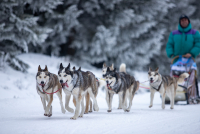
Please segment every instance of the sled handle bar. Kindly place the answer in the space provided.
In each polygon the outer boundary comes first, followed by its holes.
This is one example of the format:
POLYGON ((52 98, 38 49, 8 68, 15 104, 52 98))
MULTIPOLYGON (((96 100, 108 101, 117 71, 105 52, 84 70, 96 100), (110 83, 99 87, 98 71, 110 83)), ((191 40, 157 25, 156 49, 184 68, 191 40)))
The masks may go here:
MULTIPOLYGON (((176 56, 172 59, 171 64, 173 64, 174 60, 180 57, 178 56, 176 56)), ((195 60, 192 56, 192 58, 195 63, 195 60)), ((185 57, 185 55, 181 56, 184 57, 185 57)))

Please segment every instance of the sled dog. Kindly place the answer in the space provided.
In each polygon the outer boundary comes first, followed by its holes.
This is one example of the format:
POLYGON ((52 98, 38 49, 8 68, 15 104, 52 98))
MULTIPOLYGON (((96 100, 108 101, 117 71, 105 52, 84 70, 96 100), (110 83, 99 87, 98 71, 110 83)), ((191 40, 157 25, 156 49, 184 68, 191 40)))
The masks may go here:
POLYGON ((154 95, 156 91, 159 92, 162 97, 162 109, 165 109, 165 95, 167 94, 170 99, 170 103, 171 107, 169 108, 173 109, 174 107, 174 99, 176 94, 176 90, 178 85, 179 84, 183 83, 185 78, 186 78, 190 75, 188 73, 184 73, 179 76, 179 78, 167 76, 162 76, 159 72, 159 68, 158 68, 154 71, 150 68, 149 67, 148 78, 150 82, 150 104, 149 108, 150 108, 154 105, 153 104, 154 95))
POLYGON ((122 104, 122 108, 125 112, 129 112, 131 108, 132 104, 132 101, 136 91, 138 90, 139 86, 139 82, 135 80, 136 79, 132 76, 128 74, 124 73, 116 72, 116 69, 112 70, 111 71, 109 67, 107 67, 107 70, 105 75, 105 79, 107 84, 106 88, 107 88, 106 96, 106 100, 108 105, 108 110, 106 111, 111 112, 112 110, 112 102, 113 96, 114 94, 118 94, 122 104), (125 105, 127 98, 129 101, 129 105, 127 109, 126 103, 125 105))
POLYGON ((62 88, 60 83, 59 82, 57 75, 53 74, 49 72, 47 66, 45 66, 45 69, 41 69, 40 65, 39 65, 37 74, 36 75, 36 89, 38 94, 40 95, 44 110, 44 116, 46 116, 51 117, 52 115, 52 104, 51 106, 53 99, 53 94, 56 93, 60 101, 61 109, 62 113, 65 114, 66 110, 64 108, 62 100, 62 88), (46 102, 48 103, 46 107, 46 102))
POLYGON ((66 95, 65 99, 65 107, 69 112, 73 112, 74 111, 73 109, 69 107, 69 102, 71 94, 72 94, 75 99, 75 104, 76 108, 74 116, 69 119, 77 119, 78 115, 79 117, 83 117, 84 111, 84 97, 87 92, 88 92, 90 96, 93 100, 94 105, 93 106, 94 110, 96 111, 100 110, 99 109, 97 102, 96 97, 98 93, 98 84, 97 80, 92 72, 89 71, 85 72, 81 71, 81 67, 77 70, 71 70, 70 67, 70 62, 67 67, 63 67, 62 63, 61 62, 60 67, 58 72, 59 80, 60 82, 66 95), (81 111, 80 115, 79 115, 80 109, 80 104, 81 106, 81 111))
MULTIPOLYGON (((119 73, 122 77, 126 72, 126 64, 122 63, 120 66, 119 73)), ((107 67, 108 67, 104 62, 102 69, 102 74, 104 79, 106 75, 105 75, 107 71, 107 67)), ((118 95, 119 99, 119 102, 118 109, 122 109, 122 101, 120 96, 118 93, 119 97, 118 95)), ((114 64, 113 64, 108 68, 112 71, 114 70, 114 64)), ((125 106, 127 106, 127 100, 125 100, 125 106)), ((108 92, 108 90, 105 91, 108 92)))

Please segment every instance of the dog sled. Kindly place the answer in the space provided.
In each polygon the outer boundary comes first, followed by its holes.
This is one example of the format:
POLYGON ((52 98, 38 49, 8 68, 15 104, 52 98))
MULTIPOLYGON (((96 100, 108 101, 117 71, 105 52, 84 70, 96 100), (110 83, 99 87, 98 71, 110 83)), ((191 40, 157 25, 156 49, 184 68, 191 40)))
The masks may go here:
MULTIPOLYGON (((195 61, 192 57, 188 58, 187 58, 184 56, 177 56, 173 58, 171 62, 171 69, 170 76, 175 77, 179 77, 182 73, 186 72, 190 75, 189 76, 185 81, 183 85, 178 85, 176 92, 175 101, 175 103, 179 101, 186 101, 188 105, 189 104, 200 104, 199 90, 198 86, 197 73, 197 67, 195 61), (175 63, 173 62, 176 60, 177 60, 175 63)), ((170 102, 170 100, 168 96, 166 94, 165 100, 165 104, 169 104, 170 102)))

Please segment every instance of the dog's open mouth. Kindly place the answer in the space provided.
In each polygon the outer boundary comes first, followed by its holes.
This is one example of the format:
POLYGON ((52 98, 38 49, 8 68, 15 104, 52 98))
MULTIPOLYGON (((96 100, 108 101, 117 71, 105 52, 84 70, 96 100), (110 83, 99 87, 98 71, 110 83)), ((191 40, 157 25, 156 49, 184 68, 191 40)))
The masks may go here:
POLYGON ((110 87, 111 83, 112 85, 112 81, 109 85, 109 83, 107 83, 107 87, 111 88, 110 87))
POLYGON ((62 83, 62 87, 67 86, 65 87, 69 87, 67 83, 68 81, 68 80, 64 83, 62 83))
POLYGON ((153 80, 150 80, 150 83, 153 83, 153 80))
POLYGON ((38 84, 42 86, 43 89, 46 83, 42 84, 38 84))

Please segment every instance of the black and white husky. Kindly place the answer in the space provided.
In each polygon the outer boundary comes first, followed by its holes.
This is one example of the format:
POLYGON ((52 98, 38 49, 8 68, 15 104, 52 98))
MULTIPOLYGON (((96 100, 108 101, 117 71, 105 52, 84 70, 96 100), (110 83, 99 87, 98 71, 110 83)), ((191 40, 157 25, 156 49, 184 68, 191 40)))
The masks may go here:
POLYGON ((48 117, 52 116, 52 106, 51 106, 53 99, 53 94, 56 93, 60 101, 61 109, 61 110, 63 114, 67 111, 64 108, 62 100, 62 88, 60 83, 59 82, 57 75, 53 74, 49 72, 47 67, 46 65, 45 69, 41 69, 40 65, 38 68, 38 71, 36 77, 36 89, 38 94, 40 95, 44 110, 44 116, 48 116, 48 117), (46 102, 48 103, 46 107, 46 102))
POLYGON ((138 90, 139 86, 139 82, 135 80, 136 79, 132 76, 128 74, 120 72, 116 72, 116 69, 112 70, 111 71, 109 67, 107 67, 106 73, 104 76, 105 79, 107 84, 106 88, 107 88, 106 96, 106 100, 108 105, 108 110, 106 111, 111 112, 112 110, 112 102, 113 96, 114 94, 118 94, 120 99, 122 108, 125 112, 129 112, 131 108, 132 104, 132 101, 136 91, 138 90), (129 105, 127 109, 126 102, 127 98, 129 101, 129 105))
POLYGON ((190 75, 188 73, 184 73, 179 76, 179 78, 167 76, 163 76, 159 73, 159 69, 157 68, 154 72, 150 67, 149 69, 148 76, 150 83, 150 93, 151 91, 150 98, 150 104, 149 108, 151 108, 153 105, 153 101, 155 92, 159 92, 162 97, 162 109, 165 109, 165 95, 167 94, 170 99, 170 103, 171 107, 169 108, 173 109, 174 107, 174 99, 176 94, 176 90, 178 85, 179 84, 183 83, 185 78, 186 78, 190 75))
POLYGON ((58 73, 59 79, 64 91, 66 95, 66 98, 65 107, 68 111, 73 112, 73 109, 69 107, 69 102, 71 94, 74 96, 76 105, 76 108, 74 116, 69 119, 77 119, 78 117, 83 117, 84 111, 84 97, 87 92, 88 92, 90 96, 93 100, 94 105, 93 106, 93 107, 95 111, 99 111, 99 109, 96 98, 98 91, 98 85, 99 87, 97 80, 92 72, 89 71, 85 72, 81 71, 81 67, 77 70, 71 70, 70 67, 70 62, 69 65, 67 67, 63 67, 62 63, 61 62, 60 67, 58 73), (82 106, 81 111, 80 115, 79 115, 80 109, 80 105, 82 106))

